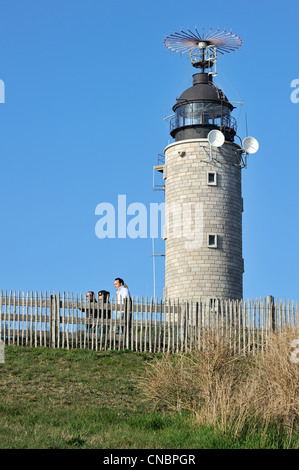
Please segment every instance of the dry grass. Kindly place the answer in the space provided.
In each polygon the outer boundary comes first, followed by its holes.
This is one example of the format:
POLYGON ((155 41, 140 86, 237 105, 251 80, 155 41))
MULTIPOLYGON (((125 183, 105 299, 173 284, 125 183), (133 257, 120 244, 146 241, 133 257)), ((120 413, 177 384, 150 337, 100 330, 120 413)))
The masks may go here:
POLYGON ((262 356, 258 358, 257 365, 253 379, 254 391, 254 411, 256 416, 261 416, 266 424, 274 420, 281 422, 286 430, 292 434, 293 430, 299 427, 299 363, 296 363, 291 360, 291 342, 295 339, 299 339, 299 331, 290 329, 283 332, 283 334, 277 335, 273 334, 269 341, 266 353, 262 356))
POLYGON ((243 431, 250 421, 252 431, 257 423, 267 430, 269 424, 279 424, 292 435, 299 421, 299 365, 291 361, 291 341, 299 337, 299 331, 291 330, 279 335, 274 334, 269 340, 266 352, 255 356, 235 355, 229 344, 224 341, 220 342, 211 334, 208 338, 204 351, 196 351, 175 356, 165 355, 163 359, 149 364, 145 375, 139 381, 139 386, 143 391, 146 400, 150 400, 157 406, 179 411, 185 409, 192 412, 200 424, 212 425, 223 432, 229 431, 236 435, 243 431))

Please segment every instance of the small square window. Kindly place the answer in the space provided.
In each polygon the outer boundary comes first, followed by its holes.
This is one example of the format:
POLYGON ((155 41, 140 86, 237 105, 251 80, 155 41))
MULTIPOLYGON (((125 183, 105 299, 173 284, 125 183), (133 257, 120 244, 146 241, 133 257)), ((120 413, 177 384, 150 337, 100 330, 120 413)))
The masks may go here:
POLYGON ((208 234, 208 238, 207 243, 208 241, 208 247, 211 248, 217 248, 217 235, 215 234, 208 234))
POLYGON ((207 172, 207 184, 211 186, 216 186, 217 184, 217 173, 215 172, 207 172))

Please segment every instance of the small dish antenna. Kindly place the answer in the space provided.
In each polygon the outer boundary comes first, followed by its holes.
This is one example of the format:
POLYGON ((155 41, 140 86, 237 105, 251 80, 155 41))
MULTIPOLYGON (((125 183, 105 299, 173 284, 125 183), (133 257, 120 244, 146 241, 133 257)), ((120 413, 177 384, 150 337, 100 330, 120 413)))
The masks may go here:
POLYGON ((207 137, 209 142, 211 146, 217 147, 221 147, 224 143, 225 139, 224 135, 221 131, 217 130, 214 130, 210 131, 207 137))
POLYGON ((255 138, 251 137, 247 137, 243 140, 242 145, 242 146, 246 153, 250 154, 254 154, 258 151, 259 147, 259 143, 258 142, 255 138))
POLYGON ((258 151, 259 147, 259 144, 257 140, 253 137, 247 137, 243 140, 242 145, 242 151, 246 152, 245 153, 245 168, 247 168, 247 154, 254 154, 258 151))
POLYGON ((210 144, 210 160, 212 160, 212 147, 221 147, 224 143, 225 139, 224 134, 220 131, 215 129, 211 131, 210 131, 207 137, 210 144))

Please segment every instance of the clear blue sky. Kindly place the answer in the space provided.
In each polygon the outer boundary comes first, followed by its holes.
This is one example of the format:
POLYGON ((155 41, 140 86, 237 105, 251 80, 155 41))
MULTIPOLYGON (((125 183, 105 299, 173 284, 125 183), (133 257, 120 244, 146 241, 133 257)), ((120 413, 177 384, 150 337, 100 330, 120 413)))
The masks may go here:
MULTIPOLYGON (((169 53, 163 46, 164 36, 181 28, 210 27, 231 30, 243 38, 241 51, 219 58, 217 81, 230 100, 245 101, 234 113, 239 122, 239 136, 245 138, 245 114, 248 119, 248 132, 259 140, 261 150, 249 159, 247 170, 243 170, 243 252, 245 260, 244 296, 249 298, 270 295, 280 298, 298 299, 299 274, 298 233, 298 186, 299 164, 298 145, 299 104, 291 103, 291 80, 299 79, 298 56, 298 3, 294 1, 218 1, 208 2, 167 0, 146 2, 131 0, 0 0, 0 78, 5 84, 5 103, 0 104, 1 212, 0 244, 1 248, 0 289, 28 291, 82 292, 104 288, 114 292, 113 281, 116 276, 124 277, 133 295, 153 296, 152 239, 100 239, 95 236, 96 207, 101 201, 117 205, 117 196, 125 193, 128 205, 139 201, 149 209, 150 203, 164 201, 164 193, 153 191, 153 168, 170 139, 168 126, 163 118, 169 114, 177 96, 191 85, 194 70, 186 57, 169 53)), ((161 297, 164 283, 164 258, 156 258, 156 296, 161 297)), ((163 240, 154 240, 157 254, 164 253, 163 240)))

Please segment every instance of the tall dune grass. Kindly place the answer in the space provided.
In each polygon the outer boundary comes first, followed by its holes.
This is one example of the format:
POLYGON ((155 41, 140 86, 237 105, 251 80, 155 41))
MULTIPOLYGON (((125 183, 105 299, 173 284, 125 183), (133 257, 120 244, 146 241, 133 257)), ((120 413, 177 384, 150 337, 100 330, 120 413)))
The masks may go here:
POLYGON ((178 411, 189 410, 196 418, 200 424, 211 425, 224 433, 229 432, 236 435, 249 429, 252 433, 257 426, 265 432, 273 425, 292 436, 295 430, 299 431, 299 364, 292 360, 292 351, 291 342, 299 337, 299 330, 291 329, 279 334, 273 333, 264 352, 255 355, 235 354, 230 344, 223 339, 220 343, 214 334, 208 334, 204 351, 193 351, 188 354, 166 355, 161 359, 149 363, 144 376, 139 379, 139 387, 143 392, 145 399, 151 401, 155 406, 178 411))

